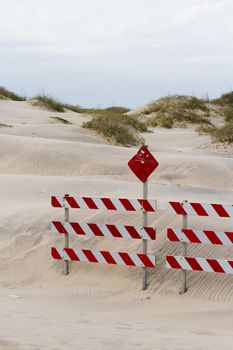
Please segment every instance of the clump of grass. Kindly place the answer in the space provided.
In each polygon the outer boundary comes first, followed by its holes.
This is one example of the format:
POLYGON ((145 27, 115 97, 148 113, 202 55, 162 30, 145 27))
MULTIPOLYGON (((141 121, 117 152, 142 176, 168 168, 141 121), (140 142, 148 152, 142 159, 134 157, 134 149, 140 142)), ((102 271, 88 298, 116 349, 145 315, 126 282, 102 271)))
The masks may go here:
POLYGON ((13 92, 9 90, 4 87, 0 87, 0 99, 9 99, 15 101, 25 101, 26 99, 26 98, 16 94, 13 92))
POLYGON ((48 110, 62 113, 66 111, 65 110, 64 104, 57 100, 47 95, 38 95, 33 98, 33 105, 42 107, 43 108, 48 109, 48 110))
POLYGON ((73 124, 71 122, 66 119, 59 117, 50 117, 50 118, 55 120, 61 123, 66 124, 73 124))
POLYGON ((0 128, 10 128, 14 126, 10 125, 4 123, 0 123, 0 128))
POLYGON ((223 126, 219 128, 214 131, 213 136, 216 141, 229 143, 233 143, 233 122, 228 122, 223 126))
POLYGON ((99 110, 95 110, 95 114, 92 120, 87 122, 83 122, 83 127, 95 130, 100 133, 110 141, 119 144, 126 146, 132 145, 136 145, 140 144, 144 142, 143 138, 141 137, 139 133, 148 131, 147 126, 141 121, 138 118, 126 115, 122 113, 129 109, 122 109, 118 110, 115 106, 113 110, 112 107, 105 109, 99 110))
POLYGON ((222 95, 222 96, 211 101, 211 103, 216 104, 222 106, 229 106, 233 107, 233 91, 231 91, 229 92, 222 95))
POLYGON ((153 115, 148 121, 148 125, 153 127, 160 126, 167 128, 171 128, 174 126, 185 127, 187 123, 198 124, 212 124, 209 120, 209 109, 206 105, 205 101, 189 96, 169 96, 152 103, 141 113, 148 115, 153 115))

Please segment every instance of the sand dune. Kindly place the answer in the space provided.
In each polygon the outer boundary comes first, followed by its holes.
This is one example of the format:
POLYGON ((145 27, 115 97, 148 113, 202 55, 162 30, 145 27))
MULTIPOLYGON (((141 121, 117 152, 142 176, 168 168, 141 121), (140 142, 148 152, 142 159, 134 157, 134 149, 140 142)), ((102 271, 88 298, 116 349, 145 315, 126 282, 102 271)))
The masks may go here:
MULTIPOLYGON (((216 349, 220 348, 230 350, 233 338, 231 329, 233 292, 232 285, 233 277, 228 275, 193 272, 188 272, 188 291, 185 296, 179 296, 180 271, 166 270, 164 260, 165 254, 181 253, 181 245, 168 243, 166 239, 166 227, 180 226, 182 218, 168 216, 166 208, 168 200, 187 200, 209 202, 231 203, 233 183, 232 174, 233 162, 231 157, 209 153, 199 147, 210 142, 208 137, 198 135, 191 129, 157 130, 152 134, 145 135, 148 144, 160 163, 158 170, 151 177, 149 189, 151 197, 158 199, 159 211, 150 216, 150 224, 157 227, 157 240, 149 245, 148 251, 159 257, 156 269, 149 272, 149 289, 141 293, 141 273, 140 269, 72 263, 70 276, 63 277, 63 263, 52 261, 50 254, 50 246, 63 246, 63 238, 55 237, 50 233, 49 222, 53 219, 63 219, 63 210, 50 207, 50 194, 71 194, 91 196, 141 197, 142 186, 128 169, 127 162, 136 150, 132 148, 115 147, 106 143, 100 136, 80 127, 86 117, 70 112, 61 115, 73 124, 65 125, 56 123, 50 117, 58 114, 36 108, 25 102, 0 101, 0 122, 12 125, 12 128, 0 128, 0 190, 2 202, 0 216, 0 292, 1 320, 0 349, 113 349, 117 348, 130 349, 137 347, 143 349, 216 349)), ((142 219, 140 214, 109 213, 95 211, 71 210, 71 219, 83 222, 118 223, 141 225, 142 219)), ((73 247, 88 247, 97 249, 141 251, 141 242, 119 239, 75 238, 71 240, 73 247)), ((203 245, 193 245, 189 247, 190 255, 227 258, 232 256, 232 248, 203 245)), ((232 219, 222 220, 189 218, 189 227, 231 230, 232 219)))

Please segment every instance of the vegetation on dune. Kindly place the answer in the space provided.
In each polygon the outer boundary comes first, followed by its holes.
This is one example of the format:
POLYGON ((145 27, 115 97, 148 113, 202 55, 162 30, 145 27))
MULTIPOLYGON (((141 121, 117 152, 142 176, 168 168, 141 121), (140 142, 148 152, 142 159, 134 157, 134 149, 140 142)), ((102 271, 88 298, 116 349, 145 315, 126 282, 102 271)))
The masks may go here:
POLYGON ((59 122, 59 123, 68 124, 73 124, 71 122, 66 119, 59 117, 50 117, 50 118, 55 120, 59 122))
POLYGON ((10 128, 14 126, 10 125, 4 123, 0 123, 0 128, 10 128))
POLYGON ((0 99, 7 99, 17 101, 25 101, 26 99, 26 98, 16 94, 13 92, 9 90, 4 87, 0 87, 0 99))
POLYGON ((124 114, 128 109, 121 107, 109 107, 111 108, 101 109, 95 110, 94 115, 91 121, 85 122, 83 123, 83 127, 95 130, 99 133, 106 137, 109 141, 126 146, 142 144, 144 141, 142 137, 140 136, 140 132, 147 132, 147 126, 141 121, 136 117, 129 116, 124 114))
POLYGON ((212 100, 211 103, 222 106, 228 106, 233 107, 233 91, 231 91, 229 92, 224 94, 220 97, 212 100))
POLYGON ((149 126, 155 127, 159 126, 167 128, 171 128, 174 126, 185 127, 187 123, 198 124, 211 124, 209 117, 209 109, 207 106, 206 102, 195 97, 187 96, 170 96, 163 98, 148 105, 142 113, 147 116, 150 115, 150 117, 147 122, 149 126))
POLYGON ((38 106, 47 109, 51 111, 60 112, 60 113, 65 112, 64 104, 57 100, 47 95, 38 95, 33 98, 33 102, 31 103, 35 106, 38 106))

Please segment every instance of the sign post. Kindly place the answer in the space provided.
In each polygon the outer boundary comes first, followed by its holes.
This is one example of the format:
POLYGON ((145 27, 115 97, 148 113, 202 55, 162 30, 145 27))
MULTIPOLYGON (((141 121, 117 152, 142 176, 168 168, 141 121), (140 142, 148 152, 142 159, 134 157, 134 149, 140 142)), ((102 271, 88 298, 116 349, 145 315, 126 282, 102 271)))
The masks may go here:
MULTIPOLYGON (((143 199, 146 200, 148 199, 148 178, 151 174, 157 167, 158 163, 151 153, 149 151, 147 145, 142 145, 135 156, 128 162, 130 168, 143 184, 143 199)), ((147 289, 147 268, 143 266, 142 271, 142 289, 145 290, 147 289)), ((144 208, 143 213, 143 225, 144 227, 148 226, 148 213, 144 208)), ((142 246, 143 254, 147 254, 147 240, 143 239, 142 246)))

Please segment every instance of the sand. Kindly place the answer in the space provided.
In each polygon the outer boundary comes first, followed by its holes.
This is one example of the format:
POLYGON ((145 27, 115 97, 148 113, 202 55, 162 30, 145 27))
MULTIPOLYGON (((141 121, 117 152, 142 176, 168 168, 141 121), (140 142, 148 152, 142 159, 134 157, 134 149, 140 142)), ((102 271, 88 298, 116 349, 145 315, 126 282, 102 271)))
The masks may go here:
MULTIPOLYGON (((46 111, 24 102, 0 101, 0 123, 11 124, 12 128, 0 128, 0 191, 2 203, 0 214, 0 349, 130 349, 134 348, 145 349, 232 349, 233 293, 233 276, 217 274, 194 272, 188 273, 188 291, 184 296, 179 295, 181 271, 166 270, 164 260, 166 254, 182 252, 180 246, 168 243, 166 239, 166 227, 181 224, 181 219, 167 215, 166 207, 168 200, 188 200, 208 202, 232 203, 233 180, 232 176, 233 160, 231 155, 212 151, 209 136, 198 136, 193 129, 157 129, 152 133, 144 135, 149 146, 160 163, 158 170, 151 176, 149 188, 150 197, 158 199, 158 213, 149 216, 150 224, 157 227, 157 241, 149 243, 148 251, 158 257, 158 267, 149 273, 149 287, 147 291, 141 292, 141 270, 136 268, 72 263, 70 276, 64 276, 62 262, 52 260, 50 256, 50 246, 63 246, 63 239, 52 236, 48 223, 54 219, 63 220, 64 211, 50 207, 50 194, 71 194, 91 196, 141 197, 142 186, 128 169, 127 162, 137 149, 111 146, 95 133, 80 127, 83 121, 90 118, 70 112, 63 114, 46 111), (72 125, 64 125, 51 118, 57 116, 69 120, 72 125)), ((140 214, 112 213, 92 211, 72 211, 71 219, 84 222, 120 223, 141 225, 142 220, 140 214)), ((141 251, 141 243, 131 240, 76 238, 72 240, 72 245, 94 249, 122 250, 136 252, 141 251)), ((194 245, 189 248, 190 255, 227 258, 232 256, 232 247, 194 245)), ((224 229, 231 230, 232 219, 189 218, 189 227, 224 229)))

